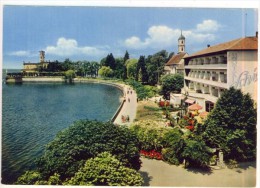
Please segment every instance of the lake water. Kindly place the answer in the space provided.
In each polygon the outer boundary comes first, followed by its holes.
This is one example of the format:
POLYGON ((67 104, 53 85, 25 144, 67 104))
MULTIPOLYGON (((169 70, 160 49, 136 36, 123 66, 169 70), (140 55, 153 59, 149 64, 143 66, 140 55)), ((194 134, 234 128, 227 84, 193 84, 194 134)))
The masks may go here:
POLYGON ((7 184, 14 183, 19 175, 26 169, 33 167, 33 162, 35 158, 40 156, 43 152, 44 146, 53 139, 58 132, 72 124, 75 120, 84 119, 106 121, 110 120, 116 111, 120 104, 120 99, 122 92, 118 89, 112 86, 97 84, 86 83, 82 84, 46 83, 24 83, 22 84, 3 84, 2 93, 2 183, 7 184))

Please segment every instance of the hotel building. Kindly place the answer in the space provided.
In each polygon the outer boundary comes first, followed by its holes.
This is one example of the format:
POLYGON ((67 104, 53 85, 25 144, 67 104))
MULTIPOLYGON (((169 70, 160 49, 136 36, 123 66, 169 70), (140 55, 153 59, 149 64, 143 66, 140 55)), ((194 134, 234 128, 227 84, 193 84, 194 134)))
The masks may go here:
POLYGON ((233 86, 235 89, 240 89, 245 93, 249 93, 254 100, 257 101, 257 87, 258 49, 258 35, 256 32, 256 36, 242 38, 234 40, 213 46, 209 46, 202 50, 184 58, 184 87, 182 90, 182 94, 188 98, 185 102, 190 104, 197 103, 203 107, 202 111, 211 111, 218 98, 220 97, 223 91, 233 86))

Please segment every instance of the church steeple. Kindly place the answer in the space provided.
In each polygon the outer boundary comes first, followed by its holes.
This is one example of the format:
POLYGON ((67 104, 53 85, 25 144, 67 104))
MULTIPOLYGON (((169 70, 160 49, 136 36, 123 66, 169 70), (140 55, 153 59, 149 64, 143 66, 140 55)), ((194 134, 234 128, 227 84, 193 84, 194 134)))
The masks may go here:
POLYGON ((181 29, 181 34, 179 38, 178 39, 178 53, 181 53, 185 52, 185 38, 182 34, 182 30, 181 29))

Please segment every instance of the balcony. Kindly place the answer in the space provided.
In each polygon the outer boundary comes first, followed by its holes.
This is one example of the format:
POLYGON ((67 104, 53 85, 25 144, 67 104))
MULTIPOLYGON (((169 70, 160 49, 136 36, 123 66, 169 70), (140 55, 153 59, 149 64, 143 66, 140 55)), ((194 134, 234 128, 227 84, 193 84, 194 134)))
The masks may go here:
POLYGON ((196 78, 185 76, 184 79, 186 80, 190 80, 190 81, 199 83, 213 86, 218 87, 224 88, 228 88, 228 87, 227 83, 222 83, 217 81, 219 80, 214 81, 212 80, 208 80, 197 78, 196 78))
POLYGON ((213 96, 209 94, 198 93, 193 90, 189 90, 188 88, 187 93, 188 91, 188 96, 196 98, 201 98, 206 100, 211 101, 214 103, 217 103, 215 102, 219 99, 217 98, 219 97, 213 96))
POLYGON ((212 64, 196 65, 192 65, 188 64, 190 65, 185 66, 185 69, 197 69, 208 70, 215 69, 224 70, 222 69, 226 70, 227 68, 227 64, 212 64))

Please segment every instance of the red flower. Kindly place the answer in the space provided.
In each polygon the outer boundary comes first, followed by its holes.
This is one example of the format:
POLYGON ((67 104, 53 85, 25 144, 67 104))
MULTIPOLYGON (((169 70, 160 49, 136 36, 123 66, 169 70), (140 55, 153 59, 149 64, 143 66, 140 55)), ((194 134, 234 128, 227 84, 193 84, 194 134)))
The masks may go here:
POLYGON ((192 125, 188 126, 186 126, 186 129, 188 129, 192 131, 193 129, 194 131, 194 126, 192 125))

